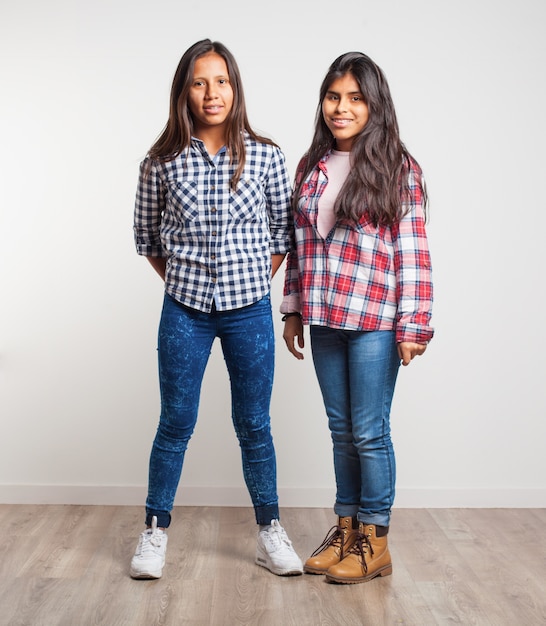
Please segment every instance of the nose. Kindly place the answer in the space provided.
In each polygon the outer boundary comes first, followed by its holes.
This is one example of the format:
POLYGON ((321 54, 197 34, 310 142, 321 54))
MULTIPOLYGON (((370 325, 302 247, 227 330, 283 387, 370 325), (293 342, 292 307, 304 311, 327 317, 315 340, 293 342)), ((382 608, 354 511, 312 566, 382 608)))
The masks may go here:
POLYGON ((347 110, 347 102, 345 98, 341 98, 337 101, 337 105, 336 107, 337 111, 342 112, 346 112, 347 110))
POLYGON ((210 100, 218 97, 218 95, 214 84, 209 84, 207 87, 205 95, 206 99, 210 100))

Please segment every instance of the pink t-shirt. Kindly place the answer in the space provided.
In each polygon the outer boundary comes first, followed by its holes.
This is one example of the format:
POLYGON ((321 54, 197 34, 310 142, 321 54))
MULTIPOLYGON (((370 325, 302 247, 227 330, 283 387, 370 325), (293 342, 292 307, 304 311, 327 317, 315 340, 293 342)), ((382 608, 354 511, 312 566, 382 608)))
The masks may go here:
POLYGON ((350 169, 350 152, 342 152, 333 150, 330 155, 326 164, 328 176, 328 182, 318 202, 317 228, 320 235, 325 239, 335 225, 336 219, 334 212, 334 207, 337 196, 349 173, 350 169))
MULTIPOLYGON (((336 222, 336 217, 334 213, 334 207, 337 196, 349 173, 350 169, 350 152, 344 152, 332 150, 327 161, 327 166, 328 182, 318 202, 317 229, 322 238, 326 239, 336 222)), ((293 295, 285 296, 280 308, 281 313, 285 313, 295 311, 301 311, 299 294, 293 295)))

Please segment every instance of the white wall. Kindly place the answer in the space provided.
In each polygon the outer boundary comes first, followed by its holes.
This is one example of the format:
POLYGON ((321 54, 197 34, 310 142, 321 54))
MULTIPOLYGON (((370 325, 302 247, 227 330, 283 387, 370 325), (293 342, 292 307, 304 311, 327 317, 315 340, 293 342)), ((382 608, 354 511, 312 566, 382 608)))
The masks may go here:
MULTIPOLYGON (((292 172, 309 142, 320 82, 333 58, 353 48, 369 53, 387 73, 397 108, 403 139, 425 169, 432 201, 429 231, 436 287, 434 324, 438 332, 426 355, 401 372, 393 412, 393 433, 398 459, 398 506, 546 506, 546 407, 544 389, 544 188, 546 124, 544 6, 543 0, 418 0, 274 2, 271 6, 248 0, 215 1, 69 0, 1 0, 0 9, 0 317, 0 502, 143 503, 147 475, 147 459, 159 412, 154 342, 162 294, 161 282, 132 246, 132 214, 138 164, 166 121, 171 78, 185 48, 204 37, 221 40, 234 52, 242 71, 251 123, 281 144, 292 172)), ((277 371, 272 411, 278 458, 281 506, 331 506, 334 493, 329 435, 309 353, 301 364, 283 348, 279 315, 277 371)), ((230 422, 227 377, 217 345, 204 382, 200 421, 188 452, 177 503, 250 504, 242 479, 238 447, 230 422)), ((273 293, 275 309, 281 301, 281 276, 276 277, 273 293)))

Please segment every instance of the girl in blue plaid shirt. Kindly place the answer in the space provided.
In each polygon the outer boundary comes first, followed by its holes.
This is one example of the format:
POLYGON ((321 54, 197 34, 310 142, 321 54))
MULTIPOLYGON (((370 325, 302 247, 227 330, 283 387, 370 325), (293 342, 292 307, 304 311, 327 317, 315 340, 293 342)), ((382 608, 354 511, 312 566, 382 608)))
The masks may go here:
POLYGON ((274 368, 274 341, 269 284, 289 248, 291 228, 289 180, 282 151, 271 141, 254 133, 248 121, 240 75, 235 59, 223 44, 206 39, 191 46, 181 58, 172 83, 168 123, 141 165, 135 206, 134 229, 137 252, 145 256, 166 284, 158 335, 158 350, 161 414, 150 457, 145 529, 141 534, 131 565, 132 578, 160 578, 165 561, 167 531, 187 446, 196 424, 201 384, 214 340, 219 337, 231 384, 232 418, 241 449, 243 473, 259 526, 255 562, 278 575, 302 574, 302 564, 279 520, 275 452, 271 433, 269 410, 274 368))

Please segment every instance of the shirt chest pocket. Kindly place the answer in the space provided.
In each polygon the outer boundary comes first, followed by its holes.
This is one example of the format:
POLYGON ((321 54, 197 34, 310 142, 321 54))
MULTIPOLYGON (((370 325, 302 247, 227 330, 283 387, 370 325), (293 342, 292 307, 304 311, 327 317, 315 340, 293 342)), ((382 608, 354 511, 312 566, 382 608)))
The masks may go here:
POLYGON ((294 214, 294 225, 296 229, 305 228, 316 222, 317 214, 316 204, 318 203, 318 197, 314 197, 314 188, 312 188, 308 185, 304 185, 300 193, 298 201, 298 206, 294 214))
POLYGON ((241 179, 238 183, 236 191, 230 191, 230 196, 229 209, 231 217, 234 222, 256 222, 264 220, 266 213, 266 206, 265 197, 262 186, 259 181, 250 179, 241 179))
POLYGON ((198 218, 198 199, 197 186, 194 181, 176 181, 169 184, 167 196, 167 207, 172 213, 174 218, 178 221, 182 223, 193 221, 198 218))

